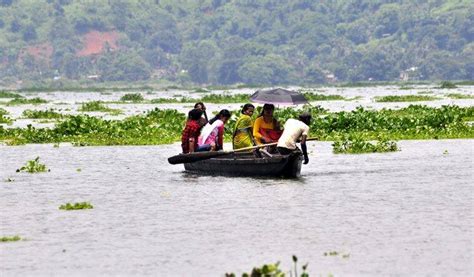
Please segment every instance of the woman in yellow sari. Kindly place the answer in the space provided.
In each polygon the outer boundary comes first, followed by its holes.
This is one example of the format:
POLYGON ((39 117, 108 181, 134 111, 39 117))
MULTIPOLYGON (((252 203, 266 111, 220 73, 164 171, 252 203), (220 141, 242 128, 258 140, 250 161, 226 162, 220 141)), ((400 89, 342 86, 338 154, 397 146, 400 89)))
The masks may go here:
POLYGON ((237 121, 235 125, 235 129, 233 135, 233 149, 239 149, 254 146, 255 142, 252 133, 253 124, 251 116, 253 115, 255 107, 251 104, 245 104, 243 107, 241 112, 242 114, 237 121))

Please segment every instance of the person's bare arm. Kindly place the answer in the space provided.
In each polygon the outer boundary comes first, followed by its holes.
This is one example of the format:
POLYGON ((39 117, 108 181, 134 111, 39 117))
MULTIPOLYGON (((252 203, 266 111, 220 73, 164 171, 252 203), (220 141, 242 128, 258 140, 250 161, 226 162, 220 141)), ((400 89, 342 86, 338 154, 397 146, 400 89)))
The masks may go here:
POLYGON ((304 164, 308 164, 309 162, 308 154, 307 153, 307 148, 306 143, 307 135, 302 135, 301 140, 301 146, 304 158, 304 164))
POLYGON ((189 137, 189 153, 191 153, 195 152, 194 145, 195 147, 195 139, 191 137, 190 139, 189 137))

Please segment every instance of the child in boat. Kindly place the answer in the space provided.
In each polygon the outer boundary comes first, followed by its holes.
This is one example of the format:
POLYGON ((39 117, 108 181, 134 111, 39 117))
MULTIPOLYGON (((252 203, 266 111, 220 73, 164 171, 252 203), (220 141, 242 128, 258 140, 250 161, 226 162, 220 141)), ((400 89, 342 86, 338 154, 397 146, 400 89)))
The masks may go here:
POLYGON ((251 116, 253 115, 255 107, 250 103, 244 105, 241 112, 242 114, 237 121, 235 125, 235 129, 233 135, 233 149, 239 149, 256 145, 256 143, 252 133, 253 124, 251 116))
POLYGON ((231 114, 227 109, 223 109, 202 128, 201 134, 198 139, 198 151, 214 151, 221 150, 223 146, 223 142, 224 126, 226 122, 231 118, 231 114))
POLYGON ((253 135, 257 143, 258 144, 262 144, 276 142, 280 137, 282 133, 279 122, 274 118, 274 112, 275 106, 272 104, 264 104, 262 111, 259 117, 255 121, 253 128, 253 135))
POLYGON ((296 142, 300 140, 301 142, 301 148, 303 153, 304 159, 304 164, 308 164, 309 162, 308 154, 307 153, 306 140, 309 134, 309 127, 311 120, 311 114, 306 112, 299 115, 299 120, 293 119, 288 119, 284 125, 284 130, 279 140, 278 141, 277 148, 280 154, 284 155, 288 155, 295 151, 300 151, 296 145, 296 142))
POLYGON ((198 139, 201 127, 200 128, 199 121, 202 116, 202 111, 198 109, 192 109, 188 114, 188 119, 186 123, 185 127, 182 133, 182 145, 181 143, 183 153, 191 153, 196 151, 198 147, 198 139))

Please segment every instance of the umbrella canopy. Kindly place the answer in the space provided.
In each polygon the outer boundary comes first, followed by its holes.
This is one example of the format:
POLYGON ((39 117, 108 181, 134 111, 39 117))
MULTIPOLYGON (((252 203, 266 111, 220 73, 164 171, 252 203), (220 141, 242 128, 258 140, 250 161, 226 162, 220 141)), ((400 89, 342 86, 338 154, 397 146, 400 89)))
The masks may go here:
POLYGON ((266 103, 280 105, 293 105, 306 104, 309 102, 305 98, 300 92, 292 91, 280 88, 275 89, 263 90, 257 90, 250 98, 251 102, 262 103, 266 103))

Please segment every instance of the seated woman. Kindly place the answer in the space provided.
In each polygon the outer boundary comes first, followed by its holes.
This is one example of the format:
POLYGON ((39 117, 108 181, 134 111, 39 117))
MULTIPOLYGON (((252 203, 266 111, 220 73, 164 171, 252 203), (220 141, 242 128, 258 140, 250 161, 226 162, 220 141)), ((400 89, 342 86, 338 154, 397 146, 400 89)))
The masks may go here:
POLYGON ((199 120, 199 124, 201 128, 207 124, 208 122, 207 114, 206 112, 206 108, 203 102, 198 102, 194 105, 194 109, 198 109, 201 110, 204 117, 201 117, 199 120))
POLYGON ((186 123, 185 127, 182 133, 182 150, 184 154, 189 153, 195 152, 198 147, 197 141, 198 142, 199 131, 201 128, 199 124, 199 120, 202 115, 202 111, 198 109, 192 109, 188 114, 188 119, 186 123))
POLYGON ((273 104, 264 104, 262 111, 260 115, 256 120, 254 124, 253 131, 253 136, 255 137, 257 144, 262 144, 276 142, 280 137, 282 133, 279 122, 274 118, 273 114, 275 107, 273 104))
POLYGON ((245 104, 243 107, 241 112, 242 114, 237 121, 235 125, 235 129, 233 135, 233 149, 239 149, 254 146, 256 143, 253 136, 252 131, 253 123, 251 117, 253 115, 255 107, 251 104, 245 104))
POLYGON ((215 151, 223 149, 223 142, 224 126, 226 122, 231 118, 231 114, 227 109, 223 109, 202 128, 201 133, 198 139, 198 151, 215 151))

